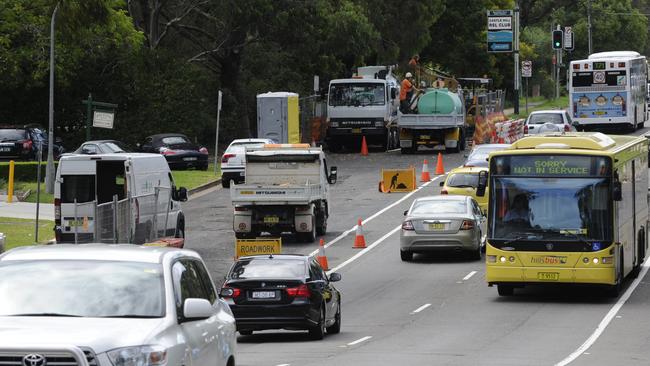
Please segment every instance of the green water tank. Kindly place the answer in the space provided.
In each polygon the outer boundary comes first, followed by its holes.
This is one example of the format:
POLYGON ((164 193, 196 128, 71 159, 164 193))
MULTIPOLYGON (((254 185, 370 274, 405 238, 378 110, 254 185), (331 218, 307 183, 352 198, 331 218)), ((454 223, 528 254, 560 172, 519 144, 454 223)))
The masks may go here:
POLYGON ((429 89, 420 97, 417 105, 418 107, 418 114, 458 114, 462 113, 462 104, 460 99, 457 94, 454 93, 445 88, 439 89, 429 89))

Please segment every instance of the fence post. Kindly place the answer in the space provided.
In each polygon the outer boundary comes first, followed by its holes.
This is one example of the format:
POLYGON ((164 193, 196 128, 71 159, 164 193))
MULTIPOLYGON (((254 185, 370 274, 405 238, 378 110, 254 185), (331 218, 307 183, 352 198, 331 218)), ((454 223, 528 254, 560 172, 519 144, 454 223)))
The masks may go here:
POLYGON ((119 239, 118 220, 118 216, 119 212, 118 207, 118 197, 117 195, 113 195, 113 201, 112 205, 113 211, 113 243, 116 244, 118 243, 119 239))
POLYGON ((132 195, 130 191, 127 194, 127 237, 128 243, 133 243, 133 236, 131 224, 132 218, 132 206, 131 208, 132 200, 132 195))
POLYGON ((159 191, 159 187, 155 187, 154 200, 153 218, 152 233, 151 239, 155 240, 156 239, 158 238, 157 218, 158 214, 158 203, 159 191))
POLYGON ((78 220, 77 216, 78 214, 77 199, 75 198, 73 202, 74 204, 74 222, 73 220, 74 226, 74 232, 75 244, 78 244, 78 220))
MULTIPOLYGON (((169 196, 167 197, 166 204, 166 214, 165 219, 164 234, 163 236, 166 237, 167 235, 168 220, 170 208, 171 199, 171 195, 172 193, 170 188, 169 190, 169 196)), ((175 233, 174 236, 176 235, 175 233)))
POLYGON ((99 213, 97 201, 92 201, 93 204, 94 216, 93 222, 94 220, 93 234, 94 238, 93 239, 94 242, 99 242, 102 240, 99 236, 99 222, 98 211, 99 213))

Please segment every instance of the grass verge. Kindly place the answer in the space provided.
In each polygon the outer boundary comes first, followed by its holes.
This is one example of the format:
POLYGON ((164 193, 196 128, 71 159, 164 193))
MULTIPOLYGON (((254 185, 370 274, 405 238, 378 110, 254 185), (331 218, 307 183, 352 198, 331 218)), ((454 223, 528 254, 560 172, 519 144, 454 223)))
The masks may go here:
POLYGON ((525 112, 525 104, 520 106, 520 114, 511 114, 506 117, 513 119, 526 118, 531 112, 539 110, 554 109, 566 109, 568 106, 568 96, 562 96, 558 99, 546 100, 541 104, 528 108, 528 113, 525 112))
MULTIPOLYGON (((35 220, 0 217, 0 231, 6 236, 5 243, 5 250, 21 246, 34 245, 35 224, 35 220)), ((39 220, 39 244, 43 244, 54 238, 54 222, 47 220, 39 220)))
POLYGON ((210 164, 207 170, 175 170, 171 172, 174 178, 174 181, 177 187, 184 187, 189 190, 197 187, 204 184, 214 181, 220 177, 220 170, 217 170, 217 175, 214 174, 214 164, 210 164))

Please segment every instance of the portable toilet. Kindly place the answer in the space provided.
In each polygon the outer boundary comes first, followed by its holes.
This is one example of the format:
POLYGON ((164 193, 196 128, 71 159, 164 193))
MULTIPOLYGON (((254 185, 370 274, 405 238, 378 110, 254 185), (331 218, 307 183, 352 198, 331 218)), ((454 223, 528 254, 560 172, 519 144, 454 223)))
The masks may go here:
POLYGON ((289 92, 270 92, 257 95, 257 126, 258 138, 268 138, 276 140, 279 143, 300 143, 300 131, 298 94, 289 92))

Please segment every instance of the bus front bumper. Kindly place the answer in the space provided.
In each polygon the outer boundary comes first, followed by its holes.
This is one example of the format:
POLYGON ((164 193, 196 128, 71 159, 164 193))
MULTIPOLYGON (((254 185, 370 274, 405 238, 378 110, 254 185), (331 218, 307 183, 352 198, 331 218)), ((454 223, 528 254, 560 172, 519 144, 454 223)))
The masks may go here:
POLYGON ((503 264, 488 263, 486 269, 486 280, 490 286, 497 284, 539 284, 543 283, 547 284, 558 283, 593 284, 614 285, 616 281, 615 267, 611 266, 598 268, 594 266, 590 268, 569 268, 547 267, 528 267, 514 266, 503 264))

